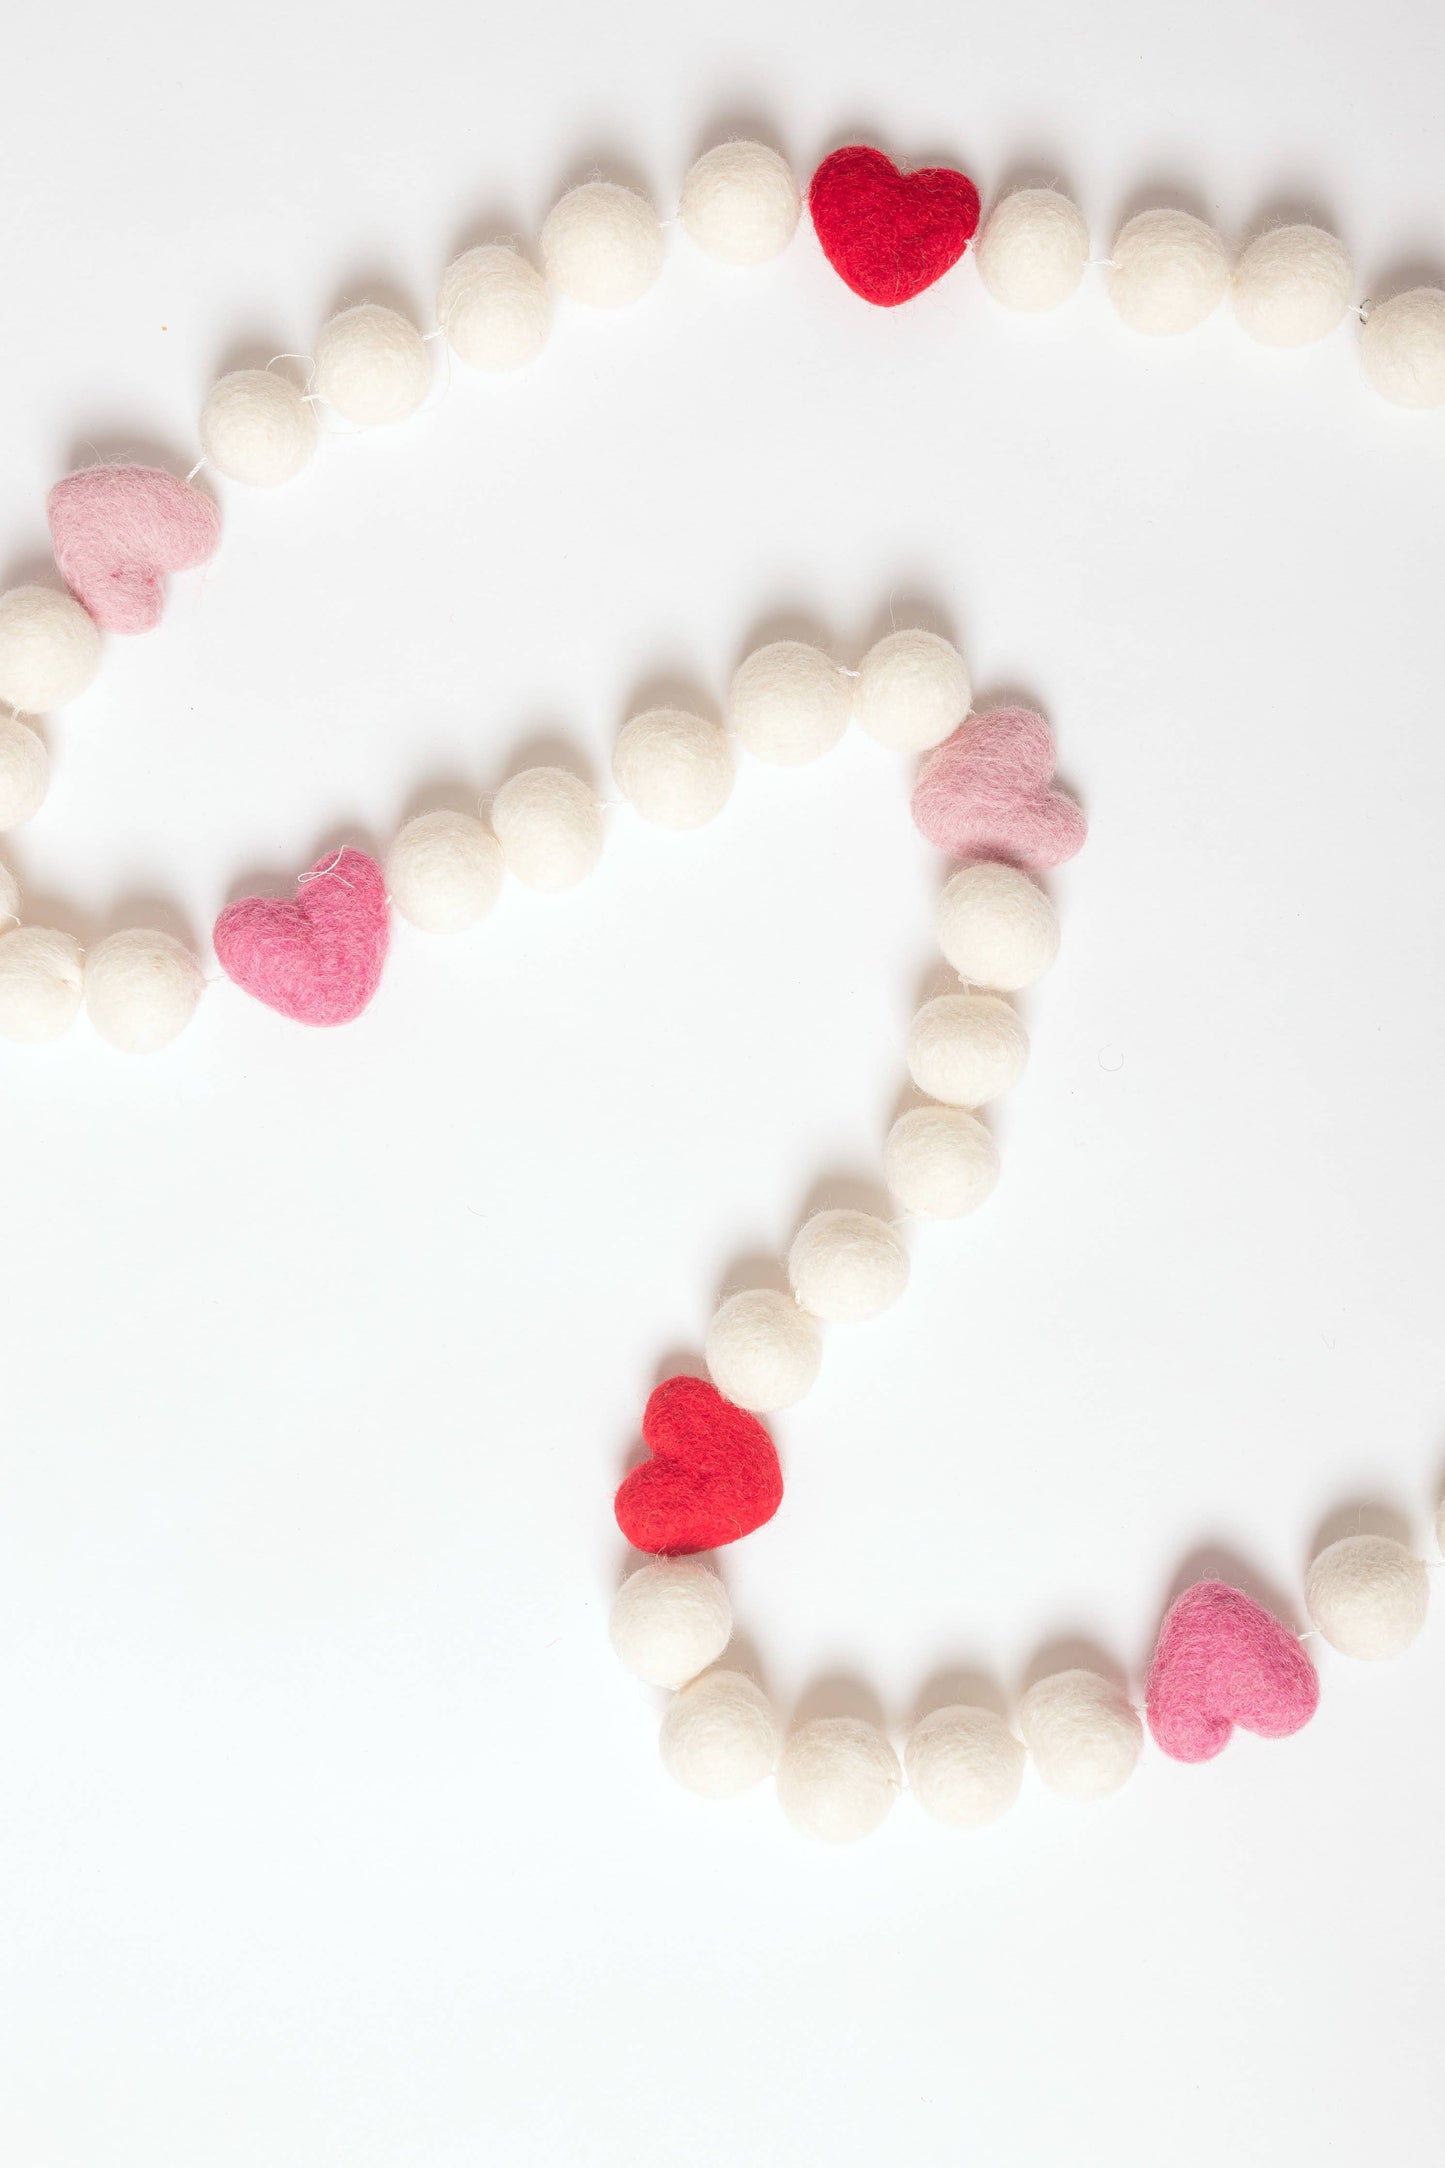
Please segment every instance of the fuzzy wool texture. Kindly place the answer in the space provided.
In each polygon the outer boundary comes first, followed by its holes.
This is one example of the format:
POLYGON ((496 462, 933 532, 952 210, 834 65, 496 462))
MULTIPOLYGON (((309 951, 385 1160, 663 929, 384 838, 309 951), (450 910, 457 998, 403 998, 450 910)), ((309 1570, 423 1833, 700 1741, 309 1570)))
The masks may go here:
POLYGON ((738 1406, 759 1414, 779 1411, 800 1402, 816 1381, 822 1359, 822 1337, 816 1320, 784 1292, 767 1288, 745 1289, 726 1298, 715 1313, 705 1335, 704 1351, 708 1372, 720 1392, 738 1406))
POLYGON ((1352 271, 1349 256, 1338 238, 1311 224, 1298 223, 1277 227, 1262 234, 1245 249, 1232 273, 1231 296, 1236 319, 1249 338, 1271 347, 1294 348, 1323 339, 1341 323, 1352 300, 1352 271))
POLYGON ((674 1696, 663 1715, 658 1748, 665 1768, 680 1787, 706 1800, 725 1800, 741 1796, 764 1780, 775 1768, 781 1732, 777 1716, 761 1687, 748 1674, 716 1668, 692 1680, 674 1696))
POLYGON ((923 752, 939 745, 967 716, 972 698, 969 672, 955 647, 941 636, 919 629, 903 629, 882 638, 863 657, 853 695, 853 714, 865 733, 887 749, 904 752, 923 752))
POLYGON ((1147 1684, 1146 1714, 1150 1732, 1162 1750, 1177 1761, 1198 1762, 1215 1757, 1228 1743, 1236 1724, 1263 1738, 1278 1739, 1296 1732, 1316 1712, 1319 1679, 1297 1636, 1243 1591, 1217 1580, 1205 1580, 1190 1587, 1175 1601, 1161 1628, 1147 1684))
POLYGON ((1055 962, 1060 942, 1059 922, 1051 901, 1028 875, 1011 865, 983 861, 963 868, 950 879, 939 898, 935 920, 940 946, 947 961, 969 985, 1001 992, 1015 992, 1034 984, 1055 962))
POLYGON ((267 369, 244 369, 224 375, 210 389, 201 409, 199 432, 202 449, 209 462, 228 479, 253 487, 277 487, 294 478, 309 463, 318 443, 319 431, 315 410, 292 380, 267 369))
POLYGON ((131 928, 118 931, 102 939, 85 955, 83 991, 87 1016, 100 1037, 119 1051, 141 1054, 157 1052, 177 1039, 194 1015, 206 984, 198 959, 183 943, 159 929, 131 928))
POLYGON ((834 660, 815 646, 785 639, 750 653, 734 674, 728 698, 729 722, 740 743, 754 757, 769 765, 792 766, 807 764, 831 750, 844 735, 851 717, 853 698, 851 682, 834 660))
POLYGON ((0 1037, 33 1045, 57 1039, 70 1027, 81 1005, 83 978, 83 951, 72 936, 54 929, 24 925, 0 935, 0 1037))
POLYGON ((1118 316, 1130 328, 1149 337, 1185 334, 1201 325, 1225 297, 1230 275, 1229 259, 1221 238, 1211 227, 1190 214, 1170 208, 1142 212, 1126 223, 1114 241, 1108 275, 1108 291, 1118 316))
POLYGON ((1025 1693, 1019 1707, 1019 1724, 1026 1749, 1043 1784, 1061 1797, 1081 1804, 1113 1794, 1125 1783, 1137 1765, 1142 1747, 1143 1725, 1138 1713, 1115 1683, 1088 1669, 1070 1668, 1039 1679, 1025 1693))
POLYGON ((457 357, 468 367, 491 373, 520 369, 535 360, 546 342, 552 322, 552 301, 546 283, 536 269, 513 247, 489 243, 468 250, 447 268, 440 285, 437 303, 437 321, 457 357))
POLYGON ((733 266, 752 267, 778 256, 791 240, 801 217, 801 197, 797 180, 784 160, 767 145, 741 141, 720 145, 703 154, 688 171, 681 194, 680 218, 691 239, 710 258, 733 266))
POLYGON ((817 168, 808 191, 813 225, 826 258, 850 289, 874 306, 896 307, 934 284, 961 258, 978 225, 980 204, 977 190, 964 174, 949 168, 925 168, 905 175, 883 152, 856 144, 831 153, 817 168))
POLYGON ((733 751, 727 732, 718 724, 681 710, 661 707, 630 718, 619 733, 612 759, 613 776, 623 795, 645 821, 670 830, 690 830, 706 824, 720 813, 731 795, 735 772, 733 751))
POLYGON ((13 871, 0 862, 0 932, 4 931, 9 923, 18 923, 20 912, 20 888, 13 871))
POLYGON ((1000 1170, 998 1148, 989 1130, 973 1113, 961 1108, 938 1105, 908 1109, 894 1122, 883 1147, 883 1167, 887 1189, 905 1212, 932 1218, 955 1218, 971 1212, 987 1201, 997 1184, 1000 1170))
POLYGON ((1305 1603, 1310 1619, 1333 1648, 1354 1659, 1376 1661, 1397 1656, 1414 1641, 1424 1626, 1429 1602, 1429 1578, 1425 1565, 1395 1539, 1361 1533, 1332 1543, 1312 1561, 1306 1578, 1305 1603))
POLYGON ((1445 405, 1445 289, 1422 286, 1373 306, 1360 334, 1363 371, 1373 388, 1390 403, 1411 409, 1431 409, 1445 405))
POLYGON ((1027 867, 1052 868, 1067 862, 1081 849, 1088 833, 1086 819, 1076 801, 1052 785, 1057 761, 1053 737, 1045 718, 1026 708, 1001 708, 972 715, 929 755, 920 769, 910 804, 914 822, 925 839, 952 858, 989 858, 1027 867))
POLYGON ((978 1706, 958 1705, 936 1709, 922 1718, 912 1730, 905 1749, 905 1769, 910 1790, 926 1815, 953 1829, 978 1829, 998 1819, 1017 1799, 1027 1758, 1025 1749, 996 1712, 978 1706))
POLYGON ((62 707, 85 691, 95 678, 100 662, 100 639, 94 620, 73 596, 54 588, 29 583, 0 594, 0 701, 26 714, 42 715, 62 707))
POLYGON ((773 1442, 757 1418, 728 1402, 708 1380, 677 1375, 661 1383, 649 1397, 642 1421, 642 1438, 650 1457, 629 1472, 615 1495, 615 1517, 624 1536, 639 1551, 677 1557, 718 1548, 742 1538, 773 1517, 783 1497, 783 1478, 773 1442))
POLYGON ((381 869, 369 855, 348 846, 317 861, 299 881, 295 901, 250 896, 229 905, 217 918, 213 936, 217 958, 228 977, 257 1000, 296 1022, 328 1027, 347 1023, 361 1014, 377 990, 387 953, 390 927, 386 889, 381 869))
POLYGON ((43 741, 30 726, 18 718, 0 715, 0 831, 8 830, 24 823, 38 811, 45 798, 49 776, 49 756, 43 741))
POLYGON ((612 182, 595 181, 582 184, 563 197, 550 212, 542 228, 541 249, 547 282, 557 291, 574 300, 605 309, 629 305, 640 299, 660 276, 665 256, 665 237, 654 209, 640 194, 612 182))
POLYGON ((856 1209, 832 1208, 813 1214, 796 1235, 788 1255, 789 1281, 798 1302, 811 1314, 827 1322, 848 1324, 868 1321, 890 1307, 905 1291, 909 1276, 909 1253, 894 1227, 874 1215, 856 1209))
POLYGON ((950 1106, 977 1109, 1002 1095, 1019 1081, 1027 1064, 1029 1045, 1024 1024, 1010 1003, 992 992, 937 996, 918 1012, 911 1028, 907 1055, 910 1074, 919 1091, 950 1106))
POLYGON ((794 1730, 783 1744, 777 1764, 776 1787, 780 1807, 795 1830, 816 1841, 840 1845, 857 1841, 874 1832, 884 1821, 901 1789, 902 1775, 893 1746, 876 1726, 856 1717, 820 1717, 794 1730))
POLYGON ((161 470, 137 465, 96 466, 69 475, 50 489, 47 510, 57 566, 72 592, 101 630, 135 635, 153 628, 162 616, 167 576, 205 565, 218 547, 221 529, 218 508, 201 490, 161 470))
POLYGON ((427 933, 448 934, 463 931, 481 922, 493 909, 503 884, 505 865, 500 845, 480 820, 461 812, 442 809, 416 815, 401 827, 387 854, 384 871, 387 890, 397 911, 412 925, 427 933))
POLYGON ((593 791, 571 771, 555 767, 536 767, 519 772, 500 788, 490 807, 491 824, 508 869, 525 887, 544 892, 561 892, 575 887, 594 870, 602 854, 604 835, 602 811, 593 791))
POLYGON ((424 402, 432 386, 432 360, 416 326, 395 309, 368 301, 341 311, 324 325, 316 341, 313 390, 344 420, 359 428, 393 425, 407 419, 424 402))
POLYGON ((732 1611, 726 1591, 716 1572, 691 1558, 656 1559, 631 1574, 618 1591, 610 1610, 609 1631, 614 1651, 627 1670, 649 1685, 678 1689, 706 1669, 725 1651, 732 1634, 732 1611))
POLYGON ((1026 187, 1004 196, 991 211, 977 242, 975 256, 982 282, 996 301, 1017 312, 1042 313, 1059 307, 1077 291, 1089 262, 1090 240, 1087 226, 1077 206, 1058 190, 1026 187))

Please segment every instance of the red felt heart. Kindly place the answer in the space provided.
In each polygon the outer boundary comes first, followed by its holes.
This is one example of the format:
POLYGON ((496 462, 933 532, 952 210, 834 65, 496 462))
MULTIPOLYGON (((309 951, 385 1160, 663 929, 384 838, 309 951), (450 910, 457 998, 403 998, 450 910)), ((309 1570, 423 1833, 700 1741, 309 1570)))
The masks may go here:
POLYGON ((1088 823, 1076 801, 1051 786, 1056 761, 1052 734, 1042 716, 1022 708, 993 710, 971 717, 927 758, 919 774, 911 803, 915 823, 926 839, 952 857, 1003 859, 1022 866, 1054 867, 1073 857, 1085 841, 1088 823))
POLYGON ((1236 1724, 1260 1736, 1279 1739, 1296 1731, 1314 1714, 1318 1701, 1318 1678, 1298 1638, 1267 1610, 1234 1586, 1209 1579, 1191 1586, 1171 1607, 1161 1630, 1146 1689, 1146 1714, 1153 1737, 1165 1753, 1180 1761, 1199 1762, 1216 1756, 1228 1742, 1236 1724))
POLYGON ((946 168, 928 168, 904 175, 882 151, 866 146, 850 146, 832 153, 815 171, 808 195, 813 224, 826 257, 848 286, 865 300, 880 306, 897 306, 931 285, 960 258, 978 226, 981 200, 975 187, 962 173, 946 168))
POLYGON ((615 1495, 615 1514, 623 1534, 636 1549, 655 1554, 679 1555, 717 1548, 737 1540, 771 1519, 783 1497, 782 1473, 771 1438, 757 1418, 725 1400, 710 1382, 693 1376, 677 1376, 663 1381, 650 1395, 641 1430, 652 1457, 630 1472, 615 1495))
POLYGON ((360 1015, 376 991, 389 943, 389 912, 383 876, 376 862, 363 852, 347 847, 317 862, 300 881, 295 902, 251 896, 229 905, 216 920, 213 936, 217 956, 226 975, 257 999, 294 1020, 319 1025, 340 1025, 360 1015))

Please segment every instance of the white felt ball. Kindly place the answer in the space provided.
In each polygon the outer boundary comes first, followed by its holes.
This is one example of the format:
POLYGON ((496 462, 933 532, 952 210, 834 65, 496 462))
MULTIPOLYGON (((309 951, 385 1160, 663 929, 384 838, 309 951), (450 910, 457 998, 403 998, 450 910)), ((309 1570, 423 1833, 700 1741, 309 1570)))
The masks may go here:
POLYGON ((770 1289, 745 1289, 725 1299, 715 1313, 706 1333, 704 1351, 708 1371, 719 1392, 735 1405, 759 1414, 785 1409, 801 1400, 814 1384, 821 1364, 822 1340, 817 1321, 784 1292, 770 1289))
POLYGON ((1077 206, 1060 192, 1045 188, 1020 189, 1004 197, 992 210, 976 244, 976 263, 986 289, 1005 307, 1034 314, 1062 305, 1078 288, 1088 263, 1090 243, 1087 226, 1077 206))
POLYGON ((49 762, 46 748, 36 733, 18 718, 0 716, 0 831, 12 828, 31 818, 43 802, 48 782, 49 762))
POLYGON ((1331 1646, 1350 1657, 1371 1660, 1396 1656, 1414 1641, 1425 1622, 1430 1585, 1426 1567, 1399 1542, 1382 1536, 1362 1534, 1335 1541, 1314 1559, 1306 1576, 1305 1603, 1311 1620, 1331 1646))
POLYGON ((709 256, 732 265, 752 266, 774 257, 786 247, 799 223, 801 200, 797 181, 784 160, 768 147, 752 142, 735 142, 715 147, 697 160, 685 178, 680 205, 681 222, 695 243, 709 256))
POLYGON ((879 1728, 861 1719, 842 1716, 816 1719, 799 1727, 785 1741, 778 1760, 776 1783, 779 1802, 788 1821, 802 1834, 827 1844, 853 1843, 875 1831, 885 1819, 901 1787, 901 1774, 894 1750, 879 1728))
POLYGON ((1410 408, 1434 408, 1445 405, 1445 289, 1418 288, 1378 304, 1369 311, 1361 336, 1361 354, 1365 374, 1375 390, 1391 403, 1410 408))
POLYGON ((319 433, 315 410, 292 381, 269 370, 249 369, 226 374, 211 387, 201 410, 199 432, 202 449, 209 461, 226 477, 243 484, 264 487, 281 485, 299 473, 313 455, 319 433))
POLYGON ((596 867, 603 848, 602 812, 594 793, 577 776, 561 768, 539 767, 522 771, 502 786, 491 806, 492 826, 509 870, 526 886, 540 891, 561 891, 577 885, 596 867))
POLYGON ((1102 1797, 1118 1790, 1135 1769, 1142 1747, 1142 1726, 1138 1713, 1111 1681, 1088 1669, 1072 1668, 1044 1677, 1026 1691, 1019 1708, 1019 1723, 1025 1745, 1043 1782, 1058 1795, 1080 1803, 1102 1797))
POLYGON ((448 267, 440 284, 437 307, 438 323, 454 351, 467 366, 485 371, 509 371, 534 361, 547 339, 552 317, 552 301, 543 277, 512 247, 489 243, 468 250, 448 267))
POLYGON ((729 693, 729 720, 740 742, 755 757, 772 765, 795 766, 812 761, 833 748, 847 729, 854 699, 849 678, 827 654, 805 643, 787 640, 770 644, 749 655, 735 673, 729 693))
POLYGON ((7 923, 19 921, 20 892, 18 882, 9 867, 0 862, 0 932, 4 931, 7 923))
POLYGON ((198 959, 184 944, 162 931, 138 928, 118 931, 91 948, 84 959, 84 997, 88 1017, 100 1036, 121 1052, 152 1053, 171 1043, 190 1022, 204 990, 204 978, 198 959))
POLYGON ((672 830, 693 829, 712 820, 729 800, 734 777, 734 757, 726 730, 712 722, 677 709, 656 709, 631 718, 620 731, 613 755, 613 774, 620 790, 646 821, 672 830))
POLYGON ((450 933, 467 929, 485 918, 497 900, 505 870, 501 846, 478 819, 458 811, 438 810, 415 816, 403 825, 387 853, 384 876, 391 899, 401 915, 420 930, 431 933, 450 933))
POLYGON ((91 684, 99 667, 99 633, 90 616, 71 595, 41 585, 23 585, 0 595, 0 700, 28 714, 45 714, 68 703, 91 684))
POLYGON ((546 277, 553 287, 571 298, 596 306, 617 307, 637 301, 653 284, 662 270, 665 246, 661 226, 651 205, 633 191, 613 183, 595 180, 575 188, 555 205, 543 225, 541 245, 546 277))
POLYGON ((723 1652, 732 1634, 731 1605, 721 1580, 711 1569, 692 1559, 658 1559, 637 1570, 622 1584, 612 1604, 608 1628, 614 1650, 627 1669, 650 1685, 674 1688, 697 1676, 723 1652))
POLYGON ((854 715, 865 732, 879 743, 896 751, 924 751, 938 744, 964 721, 971 703, 971 682, 962 658, 950 642, 930 632, 912 629, 893 633, 877 642, 863 658, 854 692, 854 715))
POLYGON ((951 1828, 967 1829, 982 1827, 1000 1817, 1017 1799, 1027 1755, 1024 1748, 999 1715, 982 1707, 960 1705, 936 1709, 921 1719, 910 1734, 905 1753, 905 1769, 911 1791, 927 1815, 951 1828))
POLYGON ((1234 270, 1231 290, 1235 316, 1246 333, 1261 344, 1289 349, 1320 340, 1337 327, 1350 304, 1352 284, 1350 260, 1338 238, 1310 224, 1292 224, 1264 233, 1246 248, 1234 270))
POLYGON ((1155 336, 1183 334, 1199 326, 1219 304, 1229 284, 1229 260, 1222 241, 1213 229, 1193 215, 1169 208, 1143 212, 1126 222, 1115 240, 1108 280, 1110 296, 1121 319, 1133 330, 1155 336))
POLYGON ((339 313, 324 326, 316 343, 314 389, 344 419, 362 428, 397 423, 412 414, 425 400, 432 383, 432 367, 427 348, 415 326, 395 310, 376 303, 363 303, 339 313))
POLYGON ((857 1209, 836 1208, 819 1212, 807 1221, 795 1238, 788 1257, 789 1279, 798 1301, 812 1314, 828 1322, 846 1323, 870 1320, 892 1305, 906 1289, 909 1273, 908 1251, 894 1228, 875 1216, 857 1209))
POLYGON ((929 1106, 908 1110, 896 1120, 885 1142, 883 1156, 885 1180, 890 1193, 907 1212, 926 1217, 948 1218, 965 1215, 984 1203, 995 1188, 999 1173, 998 1150, 991 1133, 975 1115, 959 1107, 929 1106))
POLYGON ((958 1107, 978 1108, 1012 1088, 1023 1074, 1028 1059, 1028 1038, 1020 1017, 1009 1002, 992 992, 941 996, 927 1003, 914 1019, 908 1045, 908 1065, 915 1085, 930 1097, 958 1107))
POLYGON ((70 935, 48 928, 24 926, 0 935, 0 1037, 34 1044, 57 1038, 70 1026, 82 999, 83 961, 80 946, 70 935))
POLYGON ((726 1799, 740 1796, 763 1780, 775 1767, 779 1740, 779 1723, 765 1693, 751 1677, 735 1671, 719 1669, 706 1672, 683 1687, 670 1702, 661 1723, 659 1746, 665 1768, 684 1789, 707 1799, 726 1799))
POLYGON ((935 923, 944 957, 969 984, 1002 992, 1018 991, 1036 982, 1055 961, 1060 939, 1057 915, 1049 898, 1025 873, 1009 865, 982 862, 964 867, 951 878, 939 897, 935 923))

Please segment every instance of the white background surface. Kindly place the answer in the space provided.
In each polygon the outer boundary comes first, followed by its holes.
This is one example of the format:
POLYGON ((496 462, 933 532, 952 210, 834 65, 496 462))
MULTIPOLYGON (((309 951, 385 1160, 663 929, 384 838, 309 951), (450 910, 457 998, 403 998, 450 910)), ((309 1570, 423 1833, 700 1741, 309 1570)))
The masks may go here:
MULTIPOLYGON (((90 1037, 4 1053, 3 1493, 0 1497, 0 2153, 17 2168, 628 2168, 976 2161, 1008 2168, 1439 2160, 1445 1605, 1408 1657, 1376 1671, 1322 1653, 1322 1712, 1288 1745, 1242 1739, 1205 1769, 1147 1758, 1117 1802, 1080 1814, 1036 1787, 994 1832, 953 1840, 904 1804, 869 1845, 832 1856, 791 1837, 769 1796, 711 1811, 673 1791, 655 1764, 656 1708, 612 1663, 604 1615, 622 1560, 609 1505, 651 1383, 698 1342, 719 1286, 782 1249, 805 1207, 874 1180, 912 1005, 934 970, 928 917, 940 870, 909 827, 901 766, 856 741, 811 772, 748 771, 714 830, 670 840, 614 813, 604 869, 573 899, 509 896, 478 937, 441 944, 400 929, 380 996, 353 1029, 307 1035, 220 985, 171 1055, 129 1065, 90 1037)), ((715 704, 739 655, 782 615, 812 619, 851 661, 894 614, 954 631, 985 701, 1018 691, 1046 707, 1093 823, 1089 850, 1058 882, 1066 948, 1028 1009, 1035 1061, 1001 1124, 1006 1180, 977 1221, 917 1232, 913 1291, 884 1322, 831 1340, 820 1387, 776 1427, 790 1487, 778 1520, 725 1561, 742 1627, 788 1708, 874 1694, 896 1732, 949 1671, 1009 1704, 1051 1647, 1084 1639, 1139 1680, 1170 1591, 1219 1554, 1289 1609, 1316 1540, 1384 1511, 1425 1543, 1445 1463, 1440 537, 1445 421, 1387 410, 1358 381, 1354 327, 1302 357, 1265 354, 1221 318, 1177 346, 1134 341, 1093 286, 1053 321, 1008 318, 965 266, 908 311, 869 312, 826 269, 807 226, 775 268, 728 276, 675 233, 661 285, 616 319, 564 308, 542 363, 515 384, 461 380, 403 431, 327 442, 308 479, 277 498, 224 488, 224 552, 56 727, 53 794, 11 853, 36 916, 94 934, 157 912, 201 938, 221 903, 349 838, 381 845, 406 811, 489 789, 545 741, 604 769, 615 727, 661 679, 715 704)), ((1180 194, 1238 237, 1281 208, 1324 217, 1351 246, 1366 295, 1442 266, 1441 21, 1424 6, 877 8, 458 7, 85 5, 18 16, 6 42, 0 569, 13 579, 43 554, 46 485, 98 449, 191 463, 198 401, 219 366, 307 346, 337 300, 400 295, 423 316, 455 246, 497 226, 532 238, 559 189, 596 166, 672 202, 691 156, 730 130, 766 131, 802 171, 852 136, 965 165, 982 186, 1060 177, 1106 243, 1124 211, 1180 194)))

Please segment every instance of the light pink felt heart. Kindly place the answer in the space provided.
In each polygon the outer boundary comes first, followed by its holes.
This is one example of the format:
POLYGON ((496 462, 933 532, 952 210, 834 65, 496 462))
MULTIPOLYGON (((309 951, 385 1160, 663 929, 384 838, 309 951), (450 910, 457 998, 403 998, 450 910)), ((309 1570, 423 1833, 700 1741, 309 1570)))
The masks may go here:
POLYGON ((94 467, 67 476, 50 490, 47 507, 56 560, 64 580, 98 626, 107 631, 135 634, 152 628, 162 616, 165 576, 203 564, 214 554, 221 533, 216 504, 199 490, 161 470, 127 465, 94 467))
POLYGON ((215 923, 213 938, 217 956, 226 975, 254 997, 293 1020, 323 1026, 347 1023, 364 1011, 379 984, 389 942, 389 912, 382 870, 369 855, 349 847, 318 861, 300 880, 295 902, 250 896, 225 907, 215 923))
POLYGON ((1318 1678, 1298 1638, 1268 1611, 1237 1588, 1208 1579, 1188 1588, 1169 1610, 1160 1633, 1146 1689, 1146 1715, 1152 1735, 1165 1753, 1182 1762, 1202 1762, 1220 1753, 1237 1724, 1264 1738, 1280 1738, 1296 1732, 1315 1713, 1319 1693, 1318 1678))
POLYGON ((1075 801, 1052 786, 1056 749, 1045 719, 1026 708, 1003 708, 971 716, 926 758, 912 797, 913 820, 925 838, 950 856, 1006 860, 1021 866, 1052 867, 1066 862, 1080 850, 1088 832, 1085 816, 1075 801))

